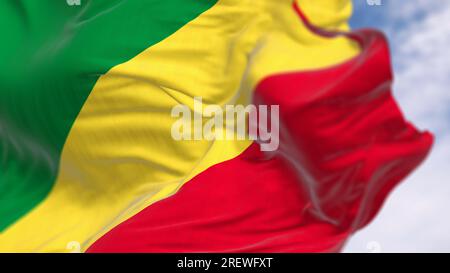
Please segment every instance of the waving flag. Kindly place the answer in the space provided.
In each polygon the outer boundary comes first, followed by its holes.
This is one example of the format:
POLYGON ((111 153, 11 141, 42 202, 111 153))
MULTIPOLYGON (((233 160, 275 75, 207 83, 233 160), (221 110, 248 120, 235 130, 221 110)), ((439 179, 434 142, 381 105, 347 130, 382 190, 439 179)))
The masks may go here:
POLYGON ((75 242, 82 252, 324 252, 339 251, 349 236, 373 218, 391 189, 423 161, 432 144, 432 135, 418 131, 404 119, 390 92, 392 79, 388 48, 383 35, 371 29, 349 33, 347 21, 351 13, 351 0, 164 0, 112 0, 80 1, 80 5, 68 5, 67 1, 4 0, 0 4, 0 26, 8 42, 0 44, 0 252, 69 252, 75 242), (171 110, 178 105, 191 105, 194 97, 200 97, 208 105, 280 105, 280 147, 272 153, 261 151, 259 142, 248 140, 200 140, 178 141, 171 136, 173 121, 171 110))

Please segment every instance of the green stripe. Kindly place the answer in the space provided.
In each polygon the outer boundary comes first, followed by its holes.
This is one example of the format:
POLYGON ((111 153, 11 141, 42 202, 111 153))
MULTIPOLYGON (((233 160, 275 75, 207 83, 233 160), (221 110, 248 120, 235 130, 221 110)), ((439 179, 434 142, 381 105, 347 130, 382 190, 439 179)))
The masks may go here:
POLYGON ((83 104, 99 77, 113 67, 130 59, 149 47, 165 38, 215 4, 215 0, 81 0, 81 6, 69 6, 66 0, 0 0, 0 29, 3 38, 0 47, 0 232, 34 207, 48 195, 56 179, 61 152, 66 138, 73 123, 83 104))

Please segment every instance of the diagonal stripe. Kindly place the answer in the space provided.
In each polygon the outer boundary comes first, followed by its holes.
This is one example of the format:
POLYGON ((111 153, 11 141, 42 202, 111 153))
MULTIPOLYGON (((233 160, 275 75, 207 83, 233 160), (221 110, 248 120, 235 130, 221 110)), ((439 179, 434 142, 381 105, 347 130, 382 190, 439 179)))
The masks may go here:
POLYGON ((358 46, 345 38, 325 39, 312 34, 300 21, 288 0, 278 1, 223 0, 163 41, 151 47, 131 60, 112 69, 97 82, 76 121, 65 144, 60 165, 60 171, 54 190, 44 202, 0 236, 0 250, 37 251, 64 251, 68 242, 79 241, 83 251, 98 238, 119 223, 140 211, 147 206, 176 192, 179 187, 196 175, 213 165, 238 156, 251 144, 247 141, 207 141, 175 142, 170 135, 171 126, 174 120, 170 116, 171 108, 179 103, 191 105, 193 96, 202 96, 205 102, 211 104, 248 104, 253 89, 259 81, 269 75, 288 71, 317 69, 337 64, 354 56, 358 51, 358 46))

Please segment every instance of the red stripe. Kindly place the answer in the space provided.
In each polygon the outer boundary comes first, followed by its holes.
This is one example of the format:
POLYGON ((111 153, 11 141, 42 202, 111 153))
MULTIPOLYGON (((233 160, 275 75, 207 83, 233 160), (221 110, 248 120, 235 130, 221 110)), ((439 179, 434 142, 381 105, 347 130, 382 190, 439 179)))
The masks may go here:
POLYGON ((281 130, 280 148, 275 154, 265 154, 259 151, 259 147, 256 143, 238 157, 209 168, 186 184, 173 196, 151 205, 135 216, 116 227, 92 245, 88 252, 311 252, 326 252, 339 250, 350 234, 370 221, 377 212, 390 190, 424 159, 432 144, 432 136, 428 133, 420 133, 404 120, 391 94, 390 87, 392 78, 388 50, 383 36, 376 32, 364 31, 356 34, 363 46, 362 53, 355 58, 341 65, 323 70, 272 76, 261 82, 255 92, 255 102, 262 104, 280 104, 281 130))

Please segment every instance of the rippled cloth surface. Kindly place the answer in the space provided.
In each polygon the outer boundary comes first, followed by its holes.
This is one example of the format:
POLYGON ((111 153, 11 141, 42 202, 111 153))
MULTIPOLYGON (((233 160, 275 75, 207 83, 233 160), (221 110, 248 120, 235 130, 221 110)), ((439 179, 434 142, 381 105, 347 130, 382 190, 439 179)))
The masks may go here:
POLYGON ((373 218, 392 188, 421 163, 430 149, 433 136, 418 131, 404 119, 391 94, 392 75, 387 45, 382 34, 372 30, 336 35, 348 31, 346 21, 351 13, 351 2, 346 0, 260 0, 226 0, 212 1, 176 0, 158 1, 148 0, 82 1, 81 6, 70 6, 64 1, 5 1, 0 4, 0 22, 11 41, 1 45, 0 102, 0 251, 70 251, 75 244, 80 251, 103 252, 322 252, 339 251, 350 235, 373 218), (262 153, 258 143, 246 140, 217 140, 175 141, 171 136, 171 109, 178 104, 192 105, 192 98, 201 96, 207 105, 280 105, 280 148, 272 153, 262 153))

